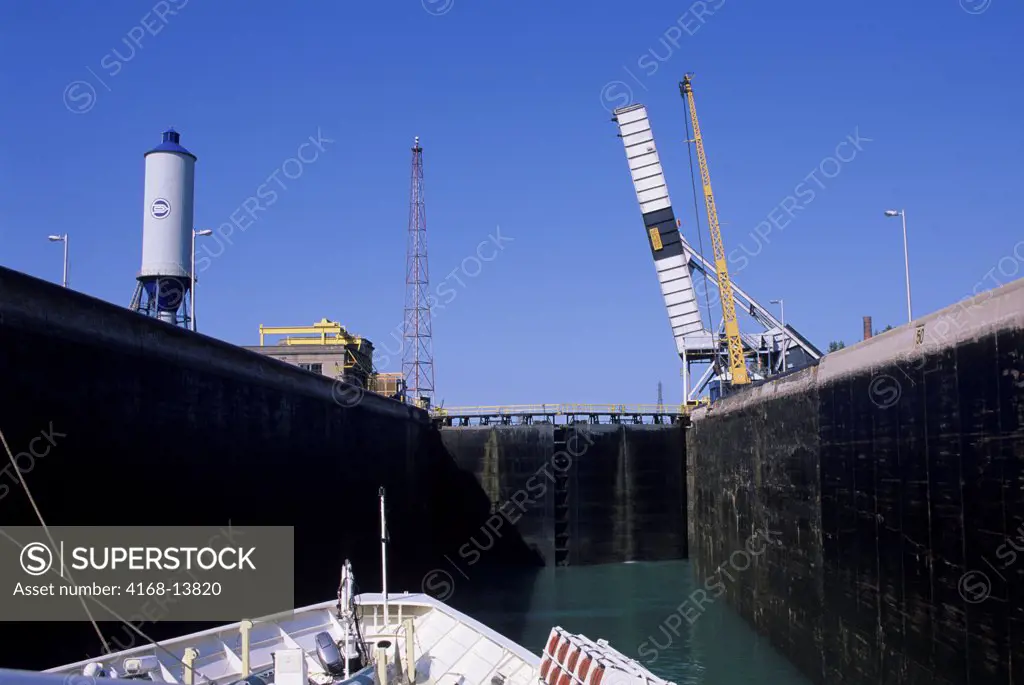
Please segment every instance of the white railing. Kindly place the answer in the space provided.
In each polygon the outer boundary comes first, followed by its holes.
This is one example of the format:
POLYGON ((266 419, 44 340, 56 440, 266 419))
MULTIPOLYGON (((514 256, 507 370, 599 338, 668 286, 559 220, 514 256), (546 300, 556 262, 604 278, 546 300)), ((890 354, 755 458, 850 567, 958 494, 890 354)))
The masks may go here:
POLYGON ((685 415, 697 404, 588 404, 554 403, 547 404, 489 405, 434 408, 433 412, 434 416, 506 416, 531 415, 685 415))

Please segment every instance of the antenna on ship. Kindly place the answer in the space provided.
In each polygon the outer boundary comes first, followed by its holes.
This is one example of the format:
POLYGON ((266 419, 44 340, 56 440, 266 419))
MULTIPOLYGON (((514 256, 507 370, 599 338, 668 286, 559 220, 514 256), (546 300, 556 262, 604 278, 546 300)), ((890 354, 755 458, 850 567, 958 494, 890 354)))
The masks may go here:
POLYGON ((387 533, 385 514, 385 490, 381 486, 379 490, 380 506, 381 552, 382 566, 382 584, 383 606, 383 618, 385 628, 388 624, 388 604, 387 581, 387 559, 386 555, 387 533))

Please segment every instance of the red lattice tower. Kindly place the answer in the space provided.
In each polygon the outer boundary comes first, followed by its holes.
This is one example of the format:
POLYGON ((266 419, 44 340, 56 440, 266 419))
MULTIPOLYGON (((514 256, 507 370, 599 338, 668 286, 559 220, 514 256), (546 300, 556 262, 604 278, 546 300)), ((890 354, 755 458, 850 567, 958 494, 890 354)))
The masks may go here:
POLYGON ((416 401, 423 396, 433 403, 434 383, 434 371, 432 341, 432 331, 428 293, 429 279, 427 251, 422 149, 416 136, 412 150, 412 163, 407 255, 406 294, 403 335, 403 372, 409 397, 416 401))

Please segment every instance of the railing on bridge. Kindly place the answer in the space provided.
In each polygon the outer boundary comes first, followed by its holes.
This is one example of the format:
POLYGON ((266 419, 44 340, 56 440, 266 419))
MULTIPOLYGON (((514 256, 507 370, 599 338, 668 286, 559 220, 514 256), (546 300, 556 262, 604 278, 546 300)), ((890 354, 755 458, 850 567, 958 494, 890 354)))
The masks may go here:
POLYGON ((679 422, 699 403, 691 402, 683 405, 661 404, 582 404, 568 403, 443 407, 435 408, 432 413, 434 419, 444 425, 488 425, 493 423, 505 425, 528 425, 536 422, 555 423, 631 423, 636 424, 649 423, 658 424, 679 422))

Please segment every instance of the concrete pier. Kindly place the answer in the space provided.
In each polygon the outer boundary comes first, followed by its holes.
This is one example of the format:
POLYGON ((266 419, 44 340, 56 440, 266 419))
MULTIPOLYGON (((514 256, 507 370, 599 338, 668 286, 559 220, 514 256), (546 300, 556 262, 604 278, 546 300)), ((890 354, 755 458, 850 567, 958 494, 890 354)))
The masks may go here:
POLYGON ((817 683, 1024 683, 1024 554, 1024 457, 1024 280, 974 298, 825 357, 818 365, 740 393, 694 415, 687 446, 693 535, 691 546, 710 598, 722 583, 727 601, 817 683), (748 569, 732 562, 752 558, 748 569), (758 554, 735 554, 746 548, 758 554))
MULTIPOLYGON (((389 507, 389 588, 419 592, 425 571, 442 563, 439 554, 467 542, 490 517, 490 502, 473 478, 454 463, 424 411, 369 393, 363 394, 277 360, 133 313, 129 310, 0 267, 0 376, 4 401, 0 425, 45 520, 49 525, 286 525, 295 527, 295 605, 328 600, 336 594, 343 560, 350 557, 363 591, 380 589, 378 488, 386 487, 389 507)), ((83 658, 84 645, 99 645, 88 623, 57 625, 4 623, 0 632, 14 630, 24 648, 8 653, 5 667, 44 667, 83 658)), ((0 483, 0 525, 38 525, 38 519, 10 468, 0 483)), ((508 530, 480 564, 540 564, 513 530, 508 530)), ((180 634, 190 627, 156 622, 141 629, 158 637, 180 634)), ((124 640, 139 639, 113 624, 108 628, 124 640)), ((17 563, 17 549, 11 548, 4 557, 17 563)))

